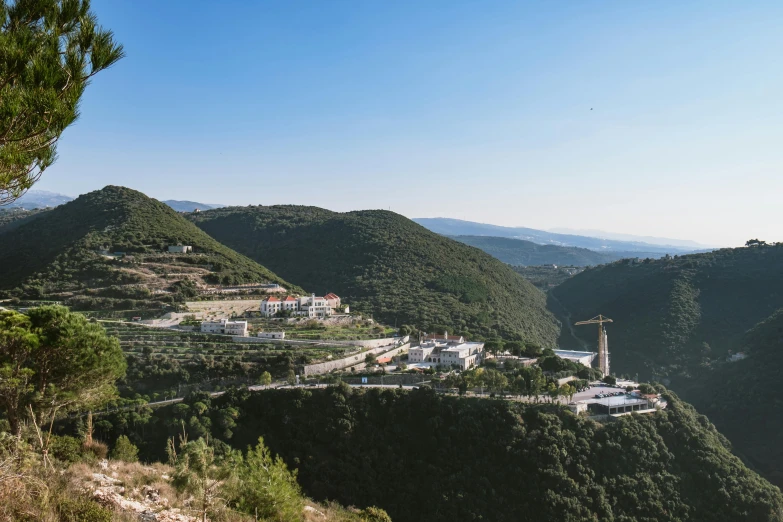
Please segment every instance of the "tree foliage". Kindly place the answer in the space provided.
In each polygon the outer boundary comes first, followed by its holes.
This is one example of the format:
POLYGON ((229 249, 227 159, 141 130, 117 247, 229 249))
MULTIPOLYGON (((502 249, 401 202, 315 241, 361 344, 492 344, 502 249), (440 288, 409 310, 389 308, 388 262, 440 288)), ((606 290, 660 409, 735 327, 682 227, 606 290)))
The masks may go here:
POLYGON ((59 412, 77 408, 92 407, 108 400, 115 392, 115 381, 124 374, 126 365, 117 339, 108 337, 100 325, 88 322, 85 317, 60 306, 46 306, 32 309, 25 315, 10 311, 0 311, 0 404, 14 432, 18 430, 20 422, 31 408, 39 424, 54 417, 59 412))
POLYGON ((297 469, 304 492, 315 499, 335 499, 346 505, 384 507, 395 521, 433 520, 553 521, 572 520, 632 521, 673 520, 693 522, 782 521, 783 497, 779 490, 748 469, 729 451, 726 441, 707 420, 673 394, 667 394, 668 409, 652 415, 632 415, 603 426, 573 415, 562 406, 440 396, 429 390, 356 390, 343 385, 323 390, 283 390, 260 393, 231 393, 213 401, 213 408, 234 407, 241 413, 231 445, 244 448, 262 436, 271 450, 297 469))
POLYGON ((87 0, 1 0, 0 5, 0 204, 14 201, 35 183, 43 171, 55 161, 57 142, 64 130, 77 119, 79 102, 91 78, 124 57, 122 47, 115 42, 112 33, 101 28, 87 0))

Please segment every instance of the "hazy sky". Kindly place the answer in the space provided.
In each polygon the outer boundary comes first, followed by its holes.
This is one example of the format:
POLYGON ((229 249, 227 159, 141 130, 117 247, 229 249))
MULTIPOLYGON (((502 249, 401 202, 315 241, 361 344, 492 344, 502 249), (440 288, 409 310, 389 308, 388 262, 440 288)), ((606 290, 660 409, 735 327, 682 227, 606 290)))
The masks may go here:
POLYGON ((715 245, 737 245, 752 237, 783 241, 783 30, 783 2, 473 1, 275 1, 93 0, 94 11, 125 46, 128 57, 98 77, 85 94, 80 121, 66 132, 59 147, 59 160, 36 188, 76 195, 110 184, 130 186, 159 199, 182 199, 230 204, 310 204, 337 210, 388 208, 410 217, 451 217, 504 225, 583 228, 691 239, 715 245))

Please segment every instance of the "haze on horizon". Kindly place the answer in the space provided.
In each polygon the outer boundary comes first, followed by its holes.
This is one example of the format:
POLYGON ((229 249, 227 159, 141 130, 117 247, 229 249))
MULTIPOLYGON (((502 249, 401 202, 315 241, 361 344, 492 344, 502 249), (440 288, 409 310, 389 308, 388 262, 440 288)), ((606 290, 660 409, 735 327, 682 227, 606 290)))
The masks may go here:
POLYGON ((125 47, 127 58, 94 81, 85 94, 79 121, 65 132, 59 147, 59 159, 35 188, 74 196, 109 184, 129 186, 157 198, 233 204, 309 204, 340 211, 385 207, 409 217, 448 217, 507 226, 604 230, 609 232, 693 240, 703 244, 739 246, 752 237, 782 242, 783 189, 781 135, 783 75, 776 62, 782 39, 783 4, 765 1, 727 6, 704 1, 681 4, 650 4, 619 2, 497 3, 486 5, 463 1, 382 4, 357 2, 282 4, 275 3, 154 1, 115 2, 102 0, 92 2, 99 19, 125 47))

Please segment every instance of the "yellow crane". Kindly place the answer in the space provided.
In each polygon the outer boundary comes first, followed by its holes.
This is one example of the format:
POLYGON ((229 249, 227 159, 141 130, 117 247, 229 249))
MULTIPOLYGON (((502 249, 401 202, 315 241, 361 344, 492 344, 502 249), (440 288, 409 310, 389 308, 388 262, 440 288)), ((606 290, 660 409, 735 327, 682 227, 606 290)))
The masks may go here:
POLYGON ((599 315, 589 320, 576 322, 575 325, 599 324, 598 347, 599 368, 604 376, 609 375, 609 364, 608 341, 604 323, 610 323, 614 321, 599 314, 599 315))

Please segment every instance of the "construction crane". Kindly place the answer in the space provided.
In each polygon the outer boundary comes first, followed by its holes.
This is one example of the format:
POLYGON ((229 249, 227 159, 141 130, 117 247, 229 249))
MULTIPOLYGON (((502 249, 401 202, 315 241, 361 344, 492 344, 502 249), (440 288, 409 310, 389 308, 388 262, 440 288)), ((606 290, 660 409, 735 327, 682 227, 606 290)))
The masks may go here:
POLYGON ((605 376, 609 375, 610 368, 609 363, 608 340, 604 323, 610 323, 614 321, 601 315, 599 315, 589 320, 576 322, 575 325, 599 324, 598 345, 599 368, 603 374, 605 376))

